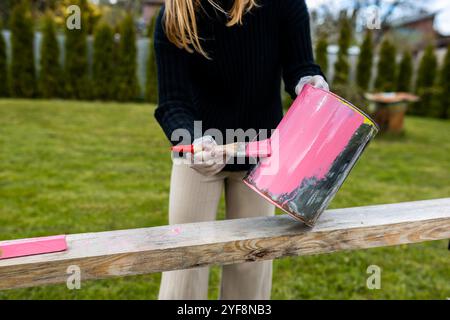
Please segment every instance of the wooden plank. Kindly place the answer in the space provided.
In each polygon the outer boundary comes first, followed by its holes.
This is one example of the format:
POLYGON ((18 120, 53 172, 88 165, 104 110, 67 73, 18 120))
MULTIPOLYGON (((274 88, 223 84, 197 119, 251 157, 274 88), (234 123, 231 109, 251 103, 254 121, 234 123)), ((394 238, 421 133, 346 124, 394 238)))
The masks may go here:
POLYGON ((68 248, 66 252, 0 260, 0 289, 5 289, 36 286, 59 283, 65 283, 68 277, 67 268, 73 265, 80 267, 82 280, 142 274, 217 264, 227 264, 278 258, 288 256, 317 254, 345 250, 370 248, 412 243, 450 238, 450 198, 442 199, 332 210, 325 211, 313 230, 285 215, 279 216, 196 223, 148 228, 94 233, 67 235, 68 248))

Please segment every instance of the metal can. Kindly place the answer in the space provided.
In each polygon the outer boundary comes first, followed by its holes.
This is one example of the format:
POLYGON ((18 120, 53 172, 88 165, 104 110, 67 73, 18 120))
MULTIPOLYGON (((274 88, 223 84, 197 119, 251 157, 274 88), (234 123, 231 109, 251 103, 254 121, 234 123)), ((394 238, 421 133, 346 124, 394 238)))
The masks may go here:
POLYGON ((313 226, 335 195, 368 144, 378 132, 378 126, 366 114, 350 103, 333 93, 306 85, 270 137, 271 156, 260 159, 248 173, 244 179, 244 183, 268 200, 281 209, 309 226, 313 226))

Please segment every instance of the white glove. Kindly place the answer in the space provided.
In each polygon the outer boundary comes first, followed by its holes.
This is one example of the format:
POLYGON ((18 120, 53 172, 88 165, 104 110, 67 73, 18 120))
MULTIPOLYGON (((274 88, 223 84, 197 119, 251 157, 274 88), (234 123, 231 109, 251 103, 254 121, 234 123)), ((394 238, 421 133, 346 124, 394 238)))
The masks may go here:
POLYGON ((296 94, 298 95, 302 90, 305 85, 308 84, 312 85, 314 87, 322 89, 329 91, 329 86, 328 84, 323 77, 319 75, 314 75, 316 76, 306 76, 301 78, 295 89, 296 94))
POLYGON ((225 166, 229 158, 224 152, 222 148, 216 148, 217 144, 213 137, 209 136, 204 136, 193 141, 194 150, 196 150, 193 155, 190 153, 186 153, 186 159, 188 160, 189 166, 201 174, 208 176, 214 175, 220 172, 225 166))

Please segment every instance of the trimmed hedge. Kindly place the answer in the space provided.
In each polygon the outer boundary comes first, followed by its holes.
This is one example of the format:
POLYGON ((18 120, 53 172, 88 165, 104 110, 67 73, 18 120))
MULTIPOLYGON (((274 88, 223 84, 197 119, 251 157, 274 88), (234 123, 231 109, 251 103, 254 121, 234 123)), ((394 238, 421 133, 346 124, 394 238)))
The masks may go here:
POLYGON ((36 90, 36 78, 34 61, 33 46, 34 33, 33 32, 33 23, 30 9, 28 1, 18 1, 12 11, 10 21, 12 54, 10 70, 10 93, 12 97, 30 98, 35 96, 36 90))

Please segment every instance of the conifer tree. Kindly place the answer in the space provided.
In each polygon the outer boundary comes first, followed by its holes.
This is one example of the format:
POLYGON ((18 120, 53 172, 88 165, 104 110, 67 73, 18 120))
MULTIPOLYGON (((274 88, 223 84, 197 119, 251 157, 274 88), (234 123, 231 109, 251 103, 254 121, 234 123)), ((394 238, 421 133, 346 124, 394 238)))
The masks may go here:
POLYGON ((362 43, 359 57, 357 65, 357 83, 358 87, 364 91, 368 90, 372 74, 373 54, 373 48, 372 31, 368 30, 362 43))
POLYGON ((146 75, 147 77, 147 83, 146 85, 147 89, 146 96, 148 101, 156 104, 158 100, 158 92, 157 71, 156 58, 155 54, 154 43, 154 34, 156 25, 156 21, 159 14, 157 11, 152 18, 151 22, 148 29, 148 35, 150 39, 148 60, 147 63, 147 71, 146 75))
POLYGON ((34 58, 34 50, 33 45, 34 39, 33 24, 29 4, 27 0, 17 1, 17 2, 12 11, 10 19, 11 39, 11 54, 12 52, 10 71, 10 90, 11 96, 16 97, 30 98, 34 96, 36 91, 36 80, 34 58))
POLYGON ((129 101, 135 99, 139 92, 139 88, 136 71, 137 68, 136 63, 136 38, 133 18, 131 15, 127 15, 121 25, 120 32, 120 41, 118 53, 118 58, 117 83, 118 88, 117 93, 117 99, 121 101, 129 101))
POLYGON ((397 81, 396 76, 396 49, 392 42, 387 38, 386 38, 381 45, 381 49, 380 49, 378 66, 377 71, 377 76, 375 82, 375 89, 379 91, 392 91, 396 90, 396 85, 397 81))
POLYGON ((2 29, 2 25, 0 20, 0 97, 7 97, 9 94, 9 88, 8 69, 7 60, 6 49, 6 45, 5 40, 1 31, 2 29))
POLYGON ((55 30, 55 24, 51 15, 47 14, 44 21, 43 32, 43 36, 41 46, 40 64, 39 83, 39 91, 41 96, 45 98, 53 98, 59 96, 62 92, 63 83, 61 65, 60 67, 59 58, 60 52, 55 30))
POLYGON ((434 48, 431 44, 425 50, 419 65, 416 84, 416 92, 420 97, 420 101, 414 104, 412 110, 411 110, 413 114, 424 116, 433 114, 434 110, 433 109, 435 95, 434 94, 436 81, 437 71, 437 59, 434 52, 434 48))
MULTIPOLYGON (((85 99, 89 97, 88 89, 90 88, 88 71, 87 48, 87 34, 88 28, 84 11, 81 9, 81 28, 74 28, 70 29, 66 27, 65 38, 65 67, 64 65, 66 97, 74 99, 85 99)), ((85 3, 81 0, 77 2, 80 6, 85 3)))
POLYGON ((340 33, 338 42, 339 50, 337 60, 335 64, 334 76, 333 85, 344 85, 348 84, 349 78, 350 66, 348 60, 348 50, 350 46, 352 38, 352 32, 350 20, 346 17, 342 17, 340 24, 340 33))
POLYGON ((407 50, 403 53, 403 56, 399 65, 398 71, 397 82, 397 89, 395 89, 399 92, 407 92, 411 91, 411 87, 413 71, 413 62, 411 53, 407 50))
POLYGON ((93 95, 96 99, 107 100, 113 100, 115 92, 114 81, 111 80, 115 72, 114 63, 114 36, 111 28, 107 23, 102 23, 96 28, 94 40, 93 67, 92 71, 93 81, 93 95))
POLYGON ((450 118, 450 44, 447 48, 447 50, 440 73, 439 80, 439 86, 440 92, 439 97, 437 102, 438 110, 437 116, 446 119, 450 118))
POLYGON ((328 47, 328 40, 326 34, 322 33, 319 37, 316 45, 315 56, 316 63, 321 67, 322 72, 326 75, 328 70, 328 55, 327 51, 328 47))

